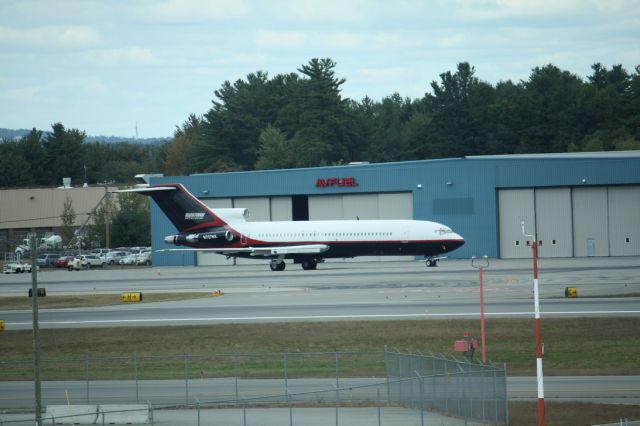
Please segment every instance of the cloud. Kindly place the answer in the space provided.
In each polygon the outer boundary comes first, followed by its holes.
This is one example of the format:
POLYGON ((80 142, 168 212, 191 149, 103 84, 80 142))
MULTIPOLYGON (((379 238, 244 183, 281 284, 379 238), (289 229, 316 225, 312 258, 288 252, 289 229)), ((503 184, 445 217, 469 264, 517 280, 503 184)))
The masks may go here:
POLYGON ((352 0, 348 1, 340 0, 324 0, 320 2, 313 0, 299 0, 295 1, 281 0, 273 0, 265 3, 270 5, 269 10, 278 12, 272 14, 271 18, 276 19, 281 19, 286 21, 325 22, 351 22, 362 21, 366 19, 370 13, 372 8, 376 9, 376 3, 362 0, 352 0))
POLYGON ((358 73, 368 78, 376 79, 379 78, 397 78, 405 76, 409 73, 408 69, 404 67, 384 67, 380 68, 365 68, 358 71, 358 73))
POLYGON ((193 22, 214 21, 232 18, 243 17, 249 13, 249 9, 244 0, 164 0, 150 5, 141 7, 138 11, 139 16, 153 21, 172 22, 193 22))
POLYGON ((309 32, 297 31, 278 31, 262 30, 255 32, 253 38, 256 45, 265 48, 271 48, 284 49, 288 48, 309 47, 331 50, 339 50, 354 49, 358 51, 372 51, 390 49, 404 49, 419 46, 422 42, 418 39, 407 37, 389 32, 376 32, 328 31, 324 32, 318 31, 309 32))
POLYGON ((0 26, 0 44, 5 44, 14 47, 29 46, 49 48, 85 47, 97 44, 100 40, 100 36, 93 28, 85 26, 51 26, 19 29, 4 26, 0 26))
POLYGON ((86 51, 78 54, 79 57, 88 62, 99 65, 121 65, 125 64, 140 65, 152 63, 154 58, 151 49, 139 47, 124 47, 126 48, 102 49, 98 49, 86 51))
POLYGON ((7 100, 14 101, 27 101, 36 99, 40 91, 37 87, 23 87, 21 88, 16 88, 10 89, 4 92, 3 98, 7 100))
POLYGON ((303 46, 307 40, 305 33, 298 31, 258 31, 254 33, 254 41, 259 47, 280 48, 290 48, 303 46))

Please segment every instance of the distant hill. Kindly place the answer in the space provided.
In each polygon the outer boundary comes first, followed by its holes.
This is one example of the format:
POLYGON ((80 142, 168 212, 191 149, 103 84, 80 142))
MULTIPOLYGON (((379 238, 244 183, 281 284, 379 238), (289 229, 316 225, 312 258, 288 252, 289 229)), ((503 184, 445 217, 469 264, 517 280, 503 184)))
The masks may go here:
MULTIPOLYGON (((91 136, 87 135, 85 141, 88 143, 102 142, 100 143, 116 143, 125 142, 141 144, 161 144, 171 140, 172 138, 168 137, 164 138, 141 138, 110 136, 91 136)), ((0 128, 0 139, 7 140, 13 140, 22 138, 29 133, 32 129, 12 129, 0 128)), ((51 132, 43 131, 45 136, 51 132)))

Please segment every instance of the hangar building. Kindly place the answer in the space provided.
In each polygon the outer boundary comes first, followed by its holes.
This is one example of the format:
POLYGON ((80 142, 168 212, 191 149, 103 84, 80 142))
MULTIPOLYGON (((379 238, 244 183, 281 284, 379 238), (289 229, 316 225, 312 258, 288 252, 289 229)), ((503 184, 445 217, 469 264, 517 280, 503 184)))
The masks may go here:
MULTIPOLYGON (((465 238, 464 246, 449 255, 454 258, 488 255, 493 258, 526 258, 532 255, 520 228, 523 220, 528 234, 535 234, 542 244, 539 251, 540 257, 639 256, 640 252, 640 151, 616 152, 484 156, 374 164, 363 163, 316 168, 205 174, 177 177, 155 177, 150 184, 180 183, 210 207, 243 207, 249 209, 251 221, 367 219, 407 219, 430 220, 445 224, 465 238)), ((233 262, 218 254, 195 252, 154 252, 154 265, 201 265, 224 264, 233 262)), ((154 204, 152 210, 152 244, 154 250, 173 247, 164 243, 163 237, 177 231, 154 204)), ((251 262, 240 258, 237 262, 251 262)))
POLYGON ((70 187, 70 181, 63 186, 56 188, 25 188, 0 190, 0 252, 12 252, 30 232, 35 232, 39 239, 53 233, 59 233, 63 224, 61 218, 64 208, 65 201, 69 199, 76 214, 73 227, 80 228, 87 220, 89 215, 99 204, 105 195, 110 191, 117 190, 117 187, 94 186, 90 187, 70 187))

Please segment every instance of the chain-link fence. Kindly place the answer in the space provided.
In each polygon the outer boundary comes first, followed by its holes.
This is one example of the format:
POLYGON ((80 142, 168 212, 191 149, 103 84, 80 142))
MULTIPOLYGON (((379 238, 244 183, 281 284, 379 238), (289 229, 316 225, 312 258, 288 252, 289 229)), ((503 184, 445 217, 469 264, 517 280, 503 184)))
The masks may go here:
MULTIPOLYGON (((370 419, 361 424, 399 424, 389 421, 393 409, 395 416, 406 416, 410 424, 423 424, 425 418, 438 416, 438 422, 428 424, 469 424, 467 420, 490 424, 506 424, 506 381, 504 369, 467 363, 442 357, 386 351, 375 353, 279 353, 152 356, 90 357, 41 361, 42 392, 43 406, 55 405, 94 404, 104 411, 103 404, 144 404, 149 407, 150 419, 185 409, 193 419, 179 424, 201 424, 200 411, 231 416, 228 424, 256 424, 245 419, 258 416, 255 410, 270 410, 268 416, 276 412, 283 416, 279 424, 287 424, 289 416, 297 421, 288 424, 306 424, 301 415, 300 410, 319 409, 336 424, 350 424, 344 418, 350 410, 366 410, 370 419)), ((3 399, 0 389, 0 409, 25 410, 33 408, 33 383, 25 381, 34 365, 29 362, 4 362, 0 363, 0 379, 11 398, 3 399)), ((0 415, 0 425, 19 420, 0 415)))
POLYGON ((499 367, 492 364, 471 363, 453 358, 449 359, 441 355, 426 355, 419 353, 404 353, 397 351, 385 351, 385 364, 389 382, 388 393, 389 403, 411 408, 441 413, 449 416, 495 424, 508 424, 508 410, 506 380, 506 367, 499 367))

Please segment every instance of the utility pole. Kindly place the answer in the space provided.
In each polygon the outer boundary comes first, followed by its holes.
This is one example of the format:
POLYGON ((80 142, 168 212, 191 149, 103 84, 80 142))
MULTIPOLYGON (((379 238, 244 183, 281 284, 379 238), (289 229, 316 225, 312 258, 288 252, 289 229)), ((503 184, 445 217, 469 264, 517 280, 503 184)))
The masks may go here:
POLYGON ((480 307, 481 329, 481 345, 482 363, 486 365, 486 353, 485 330, 484 312, 483 279, 483 269, 489 267, 489 259, 487 255, 484 255, 482 258, 483 262, 480 262, 474 255, 472 258, 472 267, 478 269, 479 269, 479 275, 480 307))
POLYGON ((109 228, 110 216, 110 196, 107 184, 105 186, 105 242, 106 243, 105 248, 110 248, 110 232, 109 228))
POLYGON ((543 380, 542 355, 541 330, 540 320, 539 297, 538 268, 538 242, 535 235, 530 235, 525 233, 525 221, 522 221, 522 234, 526 237, 532 238, 531 246, 533 251, 533 267, 534 299, 535 331, 536 366, 537 376, 538 416, 538 426, 545 426, 544 385, 543 380))
POLYGON ((37 426, 42 426, 42 409, 41 392, 40 369, 40 349, 39 328, 38 305, 37 272, 37 264, 36 260, 37 256, 36 233, 32 233, 30 237, 32 288, 32 302, 33 324, 33 341, 34 363, 35 407, 35 417, 37 426))

